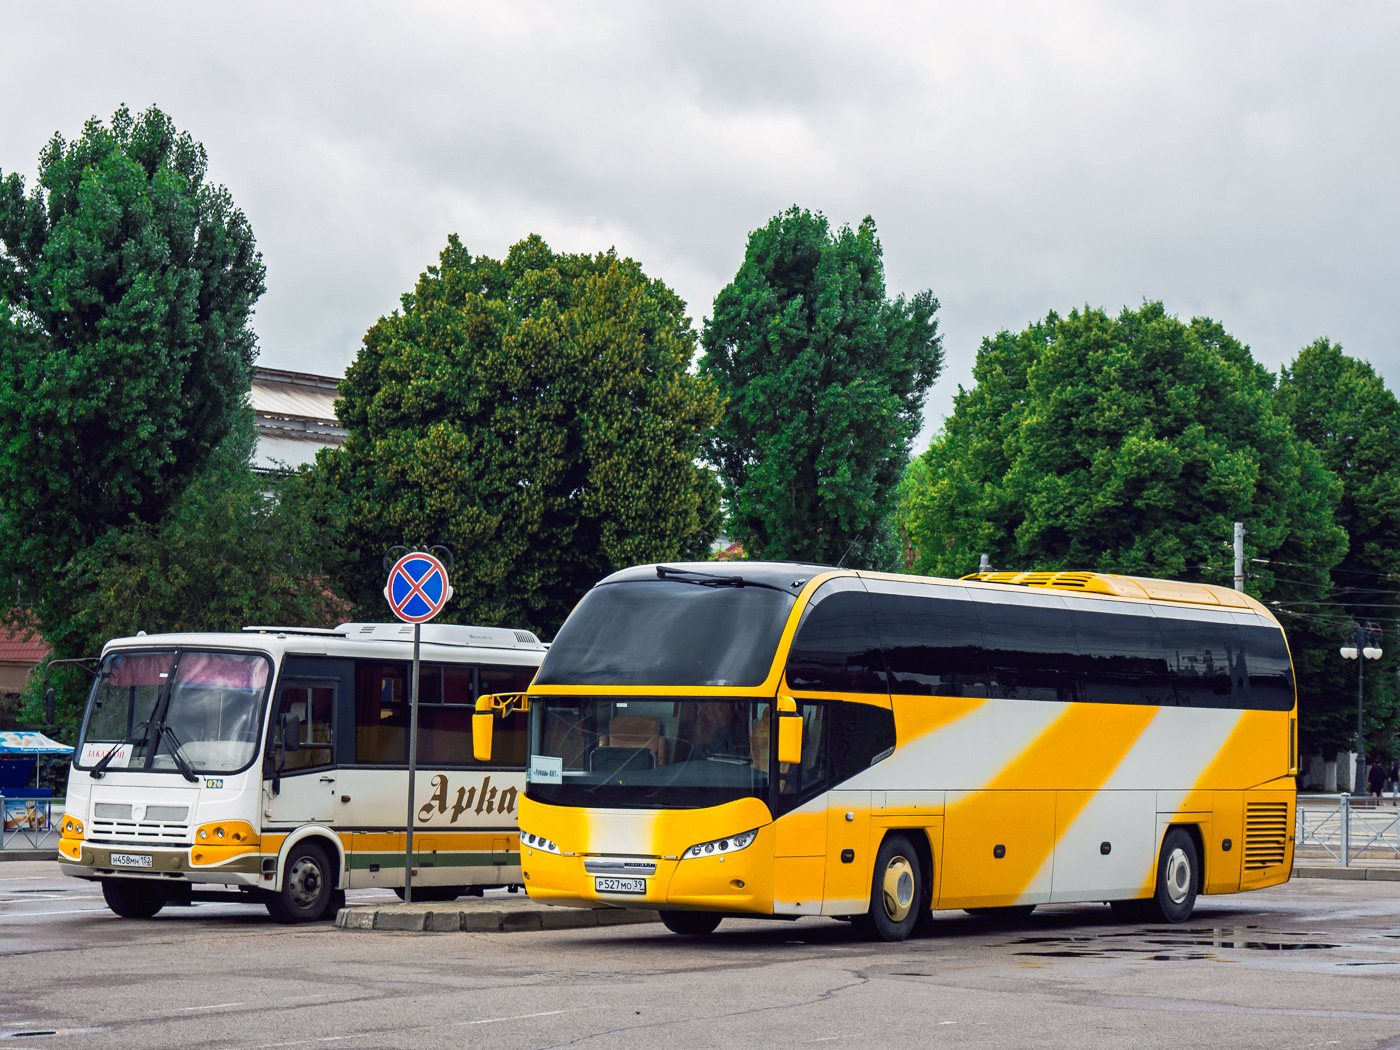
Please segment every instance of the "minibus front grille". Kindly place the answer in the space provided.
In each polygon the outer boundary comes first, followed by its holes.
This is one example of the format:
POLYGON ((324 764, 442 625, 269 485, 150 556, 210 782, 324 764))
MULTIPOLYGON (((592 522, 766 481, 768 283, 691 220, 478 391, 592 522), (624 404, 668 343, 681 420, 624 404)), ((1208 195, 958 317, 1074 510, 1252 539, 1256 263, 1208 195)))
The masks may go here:
POLYGON ((95 842, 109 842, 123 844, 162 844, 183 845, 191 842, 190 829, 188 824, 103 820, 95 818, 89 822, 89 840, 95 842))
POLYGON ((1282 864, 1285 860, 1289 827, 1287 802, 1247 803, 1245 826, 1244 870, 1249 871, 1282 864))

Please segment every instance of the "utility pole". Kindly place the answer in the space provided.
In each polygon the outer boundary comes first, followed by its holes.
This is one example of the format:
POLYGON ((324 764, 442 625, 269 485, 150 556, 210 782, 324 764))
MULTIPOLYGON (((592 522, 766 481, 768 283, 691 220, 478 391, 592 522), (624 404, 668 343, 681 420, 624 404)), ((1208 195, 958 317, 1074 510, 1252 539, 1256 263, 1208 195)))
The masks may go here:
POLYGON ((1244 554, 1244 543, 1245 529, 1242 522, 1234 522, 1234 531, 1233 547, 1234 555, 1234 590, 1241 592, 1245 591, 1244 554))

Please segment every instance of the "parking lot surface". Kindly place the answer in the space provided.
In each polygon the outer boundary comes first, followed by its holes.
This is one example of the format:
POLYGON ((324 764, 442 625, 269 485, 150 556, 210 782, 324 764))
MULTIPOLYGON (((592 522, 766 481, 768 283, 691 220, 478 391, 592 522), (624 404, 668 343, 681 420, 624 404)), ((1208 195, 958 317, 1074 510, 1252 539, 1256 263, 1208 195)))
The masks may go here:
MULTIPOLYGON (((509 934, 403 933, 278 926, 258 907, 214 904, 167 909, 151 920, 121 920, 106 912, 96 886, 62 878, 51 862, 0 864, 0 1040, 77 1047, 333 1048, 892 1046, 987 1047, 1400 1047, 1400 883, 1305 880, 1249 895, 1201 899, 1193 921, 1172 927, 1117 923, 1103 906, 1055 906, 1013 923, 939 912, 931 935, 892 945, 858 941, 847 924, 819 919, 784 922, 726 920, 712 938, 682 939, 655 925, 509 934)), ((352 894, 352 903, 370 903, 384 895, 352 894)))

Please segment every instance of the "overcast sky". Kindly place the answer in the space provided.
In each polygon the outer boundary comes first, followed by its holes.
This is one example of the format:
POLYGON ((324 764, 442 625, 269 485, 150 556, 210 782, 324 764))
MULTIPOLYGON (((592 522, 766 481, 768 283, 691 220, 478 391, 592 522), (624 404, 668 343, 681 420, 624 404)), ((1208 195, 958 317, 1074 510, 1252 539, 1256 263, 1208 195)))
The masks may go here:
POLYGON ((7 3, 0 38, 0 170, 33 177, 40 147, 56 131, 75 138, 85 118, 157 104, 208 148, 212 171, 250 218, 266 262, 268 290, 256 312, 262 365, 342 375, 367 327, 396 304, 455 231, 473 252, 497 255, 533 231, 559 250, 618 249, 684 296, 697 326, 741 261, 747 233, 793 202, 822 211, 838 225, 874 215, 883 241, 890 293, 934 290, 949 364, 929 399, 926 434, 948 410, 984 336, 1087 303, 1116 310, 1160 298, 1172 314, 1214 316, 1274 369, 1323 334, 1400 381, 1400 329, 1394 317, 1400 236, 1400 6, 1393 4, 863 3, 333 4, 45 3, 7 3))

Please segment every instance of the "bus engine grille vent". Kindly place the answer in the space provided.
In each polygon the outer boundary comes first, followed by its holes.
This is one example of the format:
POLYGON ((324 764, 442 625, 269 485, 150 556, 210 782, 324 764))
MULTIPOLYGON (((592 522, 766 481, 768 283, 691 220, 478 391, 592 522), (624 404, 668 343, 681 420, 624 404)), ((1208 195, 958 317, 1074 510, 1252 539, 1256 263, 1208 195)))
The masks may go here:
POLYGON ((1249 871, 1281 864, 1285 861, 1288 833, 1288 806, 1286 802, 1268 803, 1246 804, 1245 841, 1243 861, 1244 870, 1249 871))

